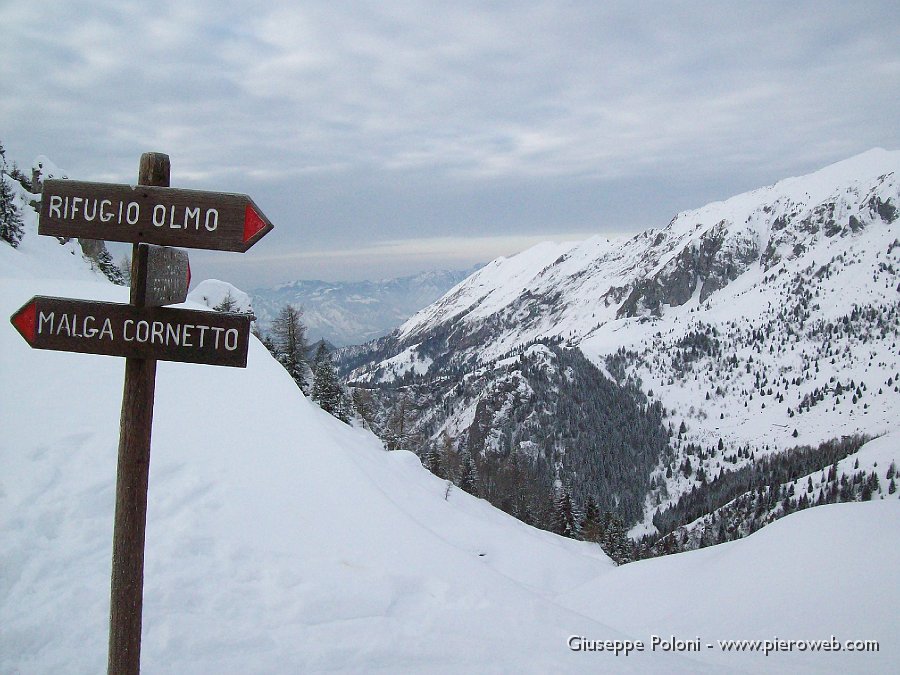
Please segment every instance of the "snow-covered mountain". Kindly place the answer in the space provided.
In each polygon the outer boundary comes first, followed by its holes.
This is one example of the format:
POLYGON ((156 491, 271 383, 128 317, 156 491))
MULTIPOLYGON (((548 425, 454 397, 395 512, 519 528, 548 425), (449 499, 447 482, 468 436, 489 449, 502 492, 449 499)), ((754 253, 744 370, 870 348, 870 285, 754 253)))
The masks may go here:
POLYGON ((430 271, 411 276, 378 281, 344 282, 333 282, 302 280, 269 288, 260 288, 251 292, 252 301, 261 329, 266 330, 281 309, 289 304, 303 311, 303 321, 307 327, 310 340, 324 339, 337 346, 360 344, 387 334, 405 321, 416 312, 430 304, 472 273, 471 269, 464 271, 430 271))
MULTIPOLYGON (((803 177, 786 179, 773 185, 679 214, 661 230, 650 229, 628 240, 610 241, 599 236, 581 243, 541 244, 510 258, 496 259, 404 323, 393 336, 404 349, 441 332, 446 333, 445 351, 453 350, 452 363, 490 360, 538 337, 559 336, 575 343, 598 334, 616 333, 615 342, 624 343, 622 332, 634 325, 646 325, 680 307, 704 312, 711 296, 741 277, 740 293, 749 282, 775 297, 775 281, 790 271, 803 269, 811 262, 829 263, 833 256, 849 251, 870 251, 877 261, 865 261, 886 279, 881 263, 889 264, 900 253, 890 254, 886 250, 897 236, 900 152, 873 150, 803 177), (456 344, 477 333, 487 338, 469 346, 456 344), (629 322, 628 317, 646 321, 629 322)), ((868 285, 857 283, 841 304, 869 300, 868 285)), ((854 266, 856 282, 862 269, 854 266)))
MULTIPOLYGON (((836 505, 796 514, 745 540, 710 549, 615 568, 596 546, 533 529, 434 477, 408 452, 386 452, 372 433, 343 424, 311 404, 261 344, 253 338, 246 370, 163 362, 158 366, 149 495, 142 658, 144 672, 209 673, 371 673, 721 672, 779 670, 798 672, 889 672, 897 659, 900 629, 894 619, 900 591, 892 579, 899 550, 900 500, 836 505), (626 640, 643 642, 644 651, 616 655, 609 650, 626 640), (780 640, 822 640, 814 648, 773 644, 780 640), (879 641, 879 651, 851 652, 859 640, 879 641), (727 652, 719 640, 760 640, 727 652), (699 651, 673 651, 674 638, 699 645, 699 651)), ((116 452, 124 364, 117 358, 30 349, 8 322, 0 327, 0 559, 0 671, 7 673, 101 673, 105 665, 116 452)), ((72 245, 36 235, 30 215, 18 250, 0 242, 0 312, 8 317, 35 293, 125 302, 128 293, 91 270, 72 245)))
MULTIPOLYGON (((677 215, 667 226, 616 242, 597 237, 581 243, 542 244, 511 258, 496 259, 417 314, 387 338, 347 353, 344 362, 358 381, 420 383, 426 389, 461 373, 501 373, 472 396, 457 401, 443 392, 437 397, 450 412, 431 417, 427 429, 433 438, 445 431, 465 444, 475 425, 499 429, 511 423, 517 387, 506 374, 510 358, 517 358, 536 340, 549 340, 578 348, 613 379, 635 383, 651 401, 661 402, 672 437, 672 453, 660 453, 659 464, 648 480, 659 488, 647 496, 644 521, 649 531, 652 516, 708 478, 737 468, 762 454, 858 433, 877 435, 897 428, 895 411, 900 409, 900 152, 873 150, 814 172, 677 215), (677 471, 690 457, 691 475, 677 471)), ((521 438, 499 434, 513 448, 521 438)))

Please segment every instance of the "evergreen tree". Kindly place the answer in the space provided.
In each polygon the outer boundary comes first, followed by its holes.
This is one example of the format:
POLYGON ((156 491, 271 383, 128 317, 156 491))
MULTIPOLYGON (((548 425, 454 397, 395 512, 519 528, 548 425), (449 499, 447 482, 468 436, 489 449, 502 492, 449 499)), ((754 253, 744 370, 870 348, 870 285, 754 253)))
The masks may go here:
POLYGON ((632 560, 630 539, 628 539, 625 525, 621 518, 608 511, 603 513, 600 522, 600 544, 606 554, 617 564, 623 564, 632 560))
MULTIPOLYGON (((14 161, 8 172, 9 176, 19 183, 24 188, 29 192, 33 192, 33 187, 30 178, 23 173, 16 164, 14 161)), ((1 143, 0 147, 2 147, 1 143)))
POLYGON ((238 305, 230 289, 228 289, 226 295, 220 303, 213 307, 214 311, 225 312, 236 312, 238 305))
POLYGON ((21 215, 15 203, 14 193, 8 182, 7 176, 9 172, 6 161, 5 150, 0 142, 0 238, 14 247, 18 246, 24 233, 24 227, 21 215))
POLYGON ((312 399, 317 402, 322 409, 345 422, 349 422, 348 410, 344 400, 344 392, 339 382, 323 340, 319 345, 314 362, 314 378, 311 395, 312 399))
POLYGON ((461 469, 457 484, 459 488, 475 496, 478 496, 478 472, 474 461, 471 455, 467 449, 463 449, 461 456, 461 469))
POLYGON ((435 475, 443 479, 447 479, 446 465, 445 458, 441 448, 435 443, 431 443, 428 448, 423 459, 423 465, 431 472, 435 475))
POLYGON ((308 349, 306 338, 306 330, 301 320, 302 313, 288 303, 279 313, 272 324, 272 338, 275 349, 275 355, 304 393, 308 393, 308 373, 309 367, 306 361, 306 356, 308 349))
POLYGON ((362 387, 353 387, 351 390, 351 400, 353 408, 358 416, 370 430, 374 429, 376 410, 375 402, 370 391, 362 387))
POLYGON ((593 497, 588 497, 585 507, 585 512, 580 524, 581 536, 583 540, 600 544, 602 532, 601 525, 601 516, 600 511, 593 497))
POLYGON ((578 533, 576 514, 572 499, 571 491, 566 487, 562 487, 556 491, 556 497, 554 503, 554 515, 552 531, 560 535, 572 538, 577 537, 578 533))
POLYGON ((872 489, 870 483, 866 482, 863 487, 861 497, 861 501, 868 501, 872 499, 872 489))
POLYGON ((97 253, 94 261, 97 267, 109 280, 118 285, 127 285, 130 281, 130 273, 126 282, 126 277, 121 268, 114 261, 104 244, 97 253))

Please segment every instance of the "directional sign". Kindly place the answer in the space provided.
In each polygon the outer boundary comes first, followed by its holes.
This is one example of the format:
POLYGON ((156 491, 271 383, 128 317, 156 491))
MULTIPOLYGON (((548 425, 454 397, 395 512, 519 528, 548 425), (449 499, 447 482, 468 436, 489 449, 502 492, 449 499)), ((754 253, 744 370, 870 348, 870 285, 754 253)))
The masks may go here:
POLYGON ((251 319, 250 315, 157 307, 140 308, 131 305, 41 296, 35 296, 10 318, 12 323, 32 348, 137 358, 197 363, 225 366, 246 367, 251 319))
POLYGON ((247 195, 196 191, 170 188, 170 161, 167 154, 151 152, 141 154, 137 186, 58 180, 44 180, 38 232, 43 235, 134 243, 129 305, 41 296, 35 296, 12 316, 10 321, 32 348, 126 357, 119 439, 110 595, 108 674, 140 675, 145 534, 151 438, 157 360, 164 360, 246 368, 252 316, 243 314, 195 311, 165 307, 185 300, 191 278, 187 253, 166 246, 245 252, 274 227, 247 195))
POLYGON ((156 307, 180 303, 186 301, 191 275, 188 254, 181 250, 174 248, 149 245, 148 250, 148 267, 144 305, 156 307))
POLYGON ((53 179, 44 181, 38 234, 136 243, 143 242, 172 246, 245 252, 274 227, 248 195, 190 190, 140 185, 134 186, 53 179))

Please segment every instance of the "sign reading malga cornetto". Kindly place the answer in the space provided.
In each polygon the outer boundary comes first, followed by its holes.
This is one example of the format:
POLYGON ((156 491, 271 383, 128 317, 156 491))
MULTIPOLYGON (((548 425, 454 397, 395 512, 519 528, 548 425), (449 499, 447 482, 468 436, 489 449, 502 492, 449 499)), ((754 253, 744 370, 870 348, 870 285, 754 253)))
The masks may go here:
POLYGON ((251 319, 250 315, 159 307, 138 308, 132 305, 42 296, 35 296, 11 317, 11 322, 32 348, 40 349, 238 367, 246 367, 251 319))
POLYGON ((140 185, 135 186, 54 179, 44 181, 38 234, 137 243, 143 242, 171 246, 244 252, 274 227, 248 195, 140 185))

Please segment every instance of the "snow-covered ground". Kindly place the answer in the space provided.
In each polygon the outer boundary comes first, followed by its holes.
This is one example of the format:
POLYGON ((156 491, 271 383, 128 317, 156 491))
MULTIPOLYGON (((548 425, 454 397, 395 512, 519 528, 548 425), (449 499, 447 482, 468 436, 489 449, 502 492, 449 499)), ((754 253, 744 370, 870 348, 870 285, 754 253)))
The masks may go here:
MULTIPOLYGON (((306 400, 261 344, 252 340, 247 370, 160 362, 157 379, 146 550, 143 667, 145 673, 445 672, 449 673, 666 672, 894 672, 900 656, 900 589, 895 582, 900 500, 821 507, 785 518, 744 541, 616 568, 597 547, 533 529, 430 475, 409 452, 386 453, 374 435, 342 424, 306 400), (881 641, 878 653, 820 652, 724 653, 717 639, 831 639, 881 641), (578 652, 568 648, 571 635, 591 641, 640 640, 647 651, 617 656, 607 651, 578 652), (666 642, 700 639, 701 652, 650 651, 652 635, 666 642)), ((0 673, 97 673, 105 668, 114 487, 123 362, 117 358, 31 350, 8 322, 1 323, 0 340, 0 673)), ((35 293, 123 301, 128 293, 86 270, 69 248, 29 231, 19 252, 0 244, 0 313, 9 317, 35 293)))
POLYGON ((247 313, 253 313, 252 303, 249 295, 227 282, 212 279, 200 281, 190 292, 187 299, 212 309, 229 303, 233 306, 227 311, 247 313))
POLYGON ((628 564, 562 595, 561 601, 571 608, 598 615, 597 608, 615 609, 616 625, 637 636, 665 633, 687 641, 700 637, 702 658, 727 672, 882 673, 897 672, 898 645, 896 562, 900 541, 897 532, 899 502, 894 500, 821 506, 793 514, 766 527, 747 538, 699 550, 628 564), (879 640, 880 652, 876 654, 844 651, 800 651, 799 645, 781 645, 782 651, 729 653, 719 648, 719 640, 831 640, 833 635, 839 643, 858 640, 879 640), (863 571, 854 567, 859 560, 865 560, 863 571))
MULTIPOLYGON (((499 672, 509 668, 531 672, 578 668, 588 662, 566 648, 567 635, 581 632, 613 637, 625 635, 553 602, 553 596, 614 568, 598 548, 538 531, 453 488, 445 500, 445 483, 425 471, 412 453, 386 453, 372 434, 344 425, 309 403, 261 344, 253 340, 247 370, 167 363, 158 368, 148 513, 143 650, 144 672, 499 672)), ((101 672, 106 658, 111 531, 123 361, 114 358, 31 350, 8 323, 1 329, 0 370, 5 384, 0 405, 2 588, 0 596, 0 673, 101 672)), ((108 284, 69 280, 4 280, 0 309, 9 316, 35 292, 124 301, 125 290, 108 284)))

